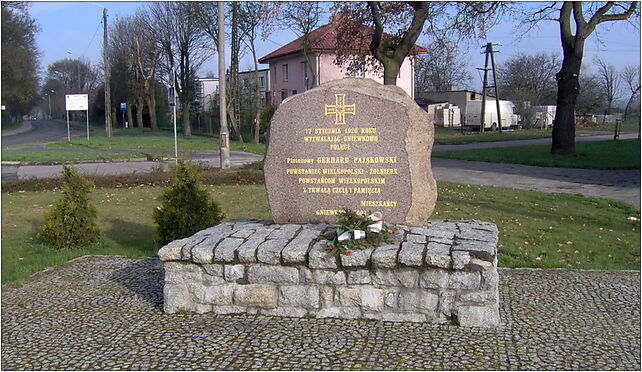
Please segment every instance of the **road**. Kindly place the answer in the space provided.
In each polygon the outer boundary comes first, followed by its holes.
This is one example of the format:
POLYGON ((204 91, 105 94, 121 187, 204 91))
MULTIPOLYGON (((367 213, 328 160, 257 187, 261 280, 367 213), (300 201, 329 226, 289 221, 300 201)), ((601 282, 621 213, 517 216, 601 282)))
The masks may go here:
MULTIPOLYGON (((36 120, 31 122, 32 129, 26 132, 10 135, 3 134, 2 139, 2 147, 27 143, 45 141, 57 141, 67 139, 67 127, 66 123, 62 123, 54 120, 36 120)), ((71 129, 71 136, 77 136, 86 133, 83 130, 71 129)))
MULTIPOLYGON (((496 186, 556 193, 580 194, 617 199, 640 208, 640 170, 601 170, 539 167, 515 164, 489 163, 450 159, 432 158, 432 167, 436 180, 496 186)), ((112 162, 76 164, 76 167, 85 174, 100 174, 147 173, 159 168, 160 162, 136 161, 112 162)), ((2 182, 31 178, 52 177, 60 174, 62 166, 58 165, 22 165, 3 163, 2 168, 2 182)), ((495 147, 550 143, 550 138, 541 139, 478 143, 459 145, 436 145, 433 151, 495 147)), ((219 167, 219 152, 211 151, 190 151, 188 157, 205 163, 213 167, 219 167)), ((236 166, 260 160, 263 156, 231 151, 232 166, 236 166)), ((49 126, 37 135, 43 138, 53 139, 57 136, 66 136, 66 125, 49 126)), ((578 141, 609 139, 613 136, 577 137, 578 141)), ((23 141, 33 142, 34 134, 30 135, 15 135, 23 141)), ((34 132, 47 125, 40 120, 34 132)), ((622 138, 637 138, 637 134, 626 134, 622 138)), ((14 136, 3 137, 3 145, 6 139, 14 136)))

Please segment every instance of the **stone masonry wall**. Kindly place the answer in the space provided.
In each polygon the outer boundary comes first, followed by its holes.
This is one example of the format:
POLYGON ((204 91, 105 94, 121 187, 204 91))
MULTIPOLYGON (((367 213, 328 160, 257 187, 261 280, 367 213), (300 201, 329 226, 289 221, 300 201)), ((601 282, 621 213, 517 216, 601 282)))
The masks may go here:
POLYGON ((319 224, 297 225, 293 224, 279 225, 271 221, 233 220, 202 231, 190 237, 174 241, 161 248, 158 254, 165 267, 164 312, 191 311, 200 313, 213 312, 217 314, 246 313, 270 316, 365 319, 420 322, 452 322, 465 326, 493 327, 499 324, 497 256, 498 229, 495 224, 479 221, 428 220, 422 227, 397 226, 396 243, 366 250, 354 250, 351 256, 333 257, 320 235, 332 231, 333 227, 319 224))

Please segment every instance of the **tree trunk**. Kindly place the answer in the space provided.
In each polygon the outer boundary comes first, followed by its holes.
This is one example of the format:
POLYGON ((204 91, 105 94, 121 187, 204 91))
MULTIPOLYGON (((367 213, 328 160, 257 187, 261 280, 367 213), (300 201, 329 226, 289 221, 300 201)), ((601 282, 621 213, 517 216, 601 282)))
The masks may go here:
POLYGON ((254 70, 255 90, 254 94, 255 116, 253 126, 253 143, 260 143, 260 113, 261 109, 260 104, 260 87, 259 80, 258 65, 256 57, 256 52, 253 40, 252 41, 251 49, 254 63, 254 70))
POLYGON ((156 112, 156 102, 155 97, 152 93, 147 95, 147 104, 149 112, 151 131, 154 132, 158 131, 158 126, 156 112))
POLYGON ((186 136, 191 136, 191 131, 190 114, 191 102, 187 102, 183 103, 182 113, 183 119, 183 134, 186 136))
POLYGON ((241 36, 239 31, 238 8, 238 2, 232 2, 231 47, 231 61, 229 73, 230 75, 230 91, 228 95, 229 99, 228 108, 228 116, 230 117, 231 131, 230 135, 233 140, 243 143, 240 127, 240 112, 239 108, 240 102, 239 65, 241 36))
POLYGON ((566 155, 570 156, 575 155, 575 108, 578 95, 580 91, 579 80, 579 76, 581 64, 581 56, 578 56, 572 51, 565 51, 561 70, 556 76, 558 84, 555 121, 552 133, 552 141, 551 154, 566 155))
POLYGON ((134 108, 134 104, 131 102, 127 102, 127 116, 128 128, 133 128, 134 124, 132 109, 134 108))
POLYGON ((639 86, 631 95, 629 99, 625 108, 624 115, 624 121, 626 121, 627 115, 628 114, 630 113, 631 109, 630 107, 636 94, 639 92, 640 88, 639 86))
POLYGON ((396 81, 400 70, 401 62, 396 61, 391 59, 390 61, 384 64, 384 85, 396 85, 396 81))
MULTIPOLYGON (((117 116, 117 111, 115 107, 113 107, 111 108, 112 114, 111 118, 116 118, 117 116)), ((113 125, 113 121, 109 124, 112 125, 113 125)), ((124 122, 123 125, 124 127, 124 122)))
POLYGON ((228 106, 227 104, 228 110, 229 122, 231 131, 230 136, 232 138, 236 141, 243 143, 243 139, 242 138, 238 121, 236 115, 232 115, 232 110, 234 109, 229 106, 234 103, 233 102, 229 102, 228 106))
POLYGON ((139 131, 143 132, 144 128, 143 115, 144 105, 144 101, 141 97, 136 100, 136 125, 139 131))

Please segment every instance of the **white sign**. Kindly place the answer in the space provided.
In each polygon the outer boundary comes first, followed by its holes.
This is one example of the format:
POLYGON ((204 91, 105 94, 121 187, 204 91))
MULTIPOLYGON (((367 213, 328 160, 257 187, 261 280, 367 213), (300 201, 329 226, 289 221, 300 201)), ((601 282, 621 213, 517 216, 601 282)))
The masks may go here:
POLYGON ((6 106, 5 105, 1 105, 1 110, 5 110, 6 108, 6 106))
POLYGON ((81 110, 83 111, 88 110, 88 94, 71 94, 69 95, 65 95, 66 109, 68 111, 81 110))

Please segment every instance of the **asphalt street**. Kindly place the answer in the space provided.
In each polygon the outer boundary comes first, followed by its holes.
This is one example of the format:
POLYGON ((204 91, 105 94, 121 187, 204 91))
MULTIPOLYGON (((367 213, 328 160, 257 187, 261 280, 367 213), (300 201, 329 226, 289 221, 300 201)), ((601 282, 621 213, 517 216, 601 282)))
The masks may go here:
MULTIPOLYGON (((601 170, 542 167, 515 164, 493 163, 450 159, 432 158, 432 168, 436 180, 505 187, 546 192, 576 194, 611 198, 625 202, 640 208, 640 170, 601 170)), ((144 161, 126 161, 76 164, 76 167, 85 174, 97 174, 101 175, 151 172, 158 169, 162 162, 144 161)), ((25 165, 2 162, 2 182, 20 179, 54 177, 61 173, 62 165, 25 165)), ((13 143, 27 143, 36 141, 33 132, 43 131, 36 138, 59 139, 61 134, 66 138, 66 125, 55 122, 35 121, 33 130, 26 133, 7 136, 3 135, 2 142, 4 146, 9 140, 13 143)), ((550 143, 550 138, 466 144, 458 145, 435 145, 432 151, 512 146, 550 143)), ((219 151, 186 151, 182 155, 214 167, 220 167, 219 151)), ((249 153, 230 151, 232 165, 237 166, 261 160, 262 156, 249 153)), ((602 140, 611 139, 612 135, 578 137, 577 141, 602 140)), ((169 155, 172 151, 146 150, 136 149, 130 151, 155 153, 164 152, 169 155)), ((28 145, 22 149, 41 150, 42 145, 28 145)), ((637 133, 624 134, 620 138, 637 138, 637 133)), ((112 151, 123 152, 128 151, 119 149, 112 151)))
MULTIPOLYGON (((67 139, 67 127, 66 123, 52 120, 36 120, 24 124, 31 129, 26 131, 20 128, 16 130, 8 132, 2 134, 2 140, 1 138, 2 147, 27 143, 45 141, 58 141, 67 139)), ((75 137, 84 134, 86 131, 70 128, 70 134, 75 137)))

